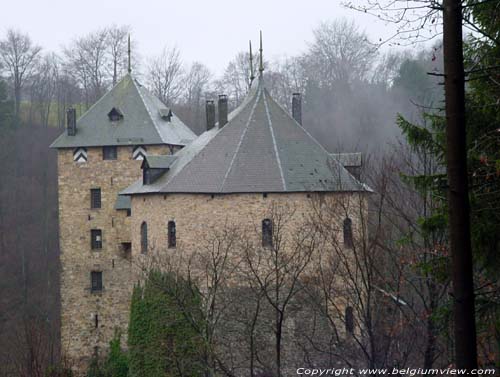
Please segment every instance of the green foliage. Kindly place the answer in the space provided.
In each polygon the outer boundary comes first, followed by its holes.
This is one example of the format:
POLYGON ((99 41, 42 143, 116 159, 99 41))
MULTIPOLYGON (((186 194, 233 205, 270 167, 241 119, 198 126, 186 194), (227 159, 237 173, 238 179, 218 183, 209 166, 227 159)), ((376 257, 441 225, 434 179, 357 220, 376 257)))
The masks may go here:
POLYGON ((171 273, 169 274, 153 271, 149 275, 143 287, 135 287, 132 299, 129 329, 129 339, 130 365, 129 376, 133 377, 174 376, 197 376, 202 374, 203 368, 204 342, 199 330, 203 328, 203 319, 199 294, 184 279, 171 273))
POLYGON ((128 363, 128 357, 126 352, 122 350, 121 345, 121 332, 116 329, 114 337, 110 342, 110 348, 104 365, 105 377, 127 377, 129 368, 128 363))
POLYGON ((94 355, 91 360, 88 367, 86 375, 86 377, 106 377, 104 373, 104 370, 102 369, 97 355, 94 355))
MULTIPOLYGON (((500 307, 497 294, 500 275, 500 194, 500 85, 498 85, 500 53, 500 10, 495 2, 482 2, 479 6, 477 1, 470 0, 468 5, 475 4, 464 8, 465 17, 470 19, 483 32, 468 36, 465 45, 465 68, 471 72, 467 75, 466 110, 467 143, 471 214, 471 229, 476 287, 488 287, 476 290, 476 298, 479 342, 486 344, 498 343, 497 355, 500 354, 500 307)), ((445 151, 445 135, 444 118, 438 114, 425 114, 423 126, 416 126, 399 116, 398 123, 409 144, 419 153, 424 153, 435 161, 444 173, 446 168, 445 151)), ((403 177, 406 181, 424 195, 432 195, 437 199, 431 215, 418 223, 424 237, 430 237, 434 233, 445 229, 447 225, 446 190, 446 179, 443 175, 425 173, 414 177, 403 177)), ((430 274, 439 280, 450 274, 441 260, 423 260, 420 267, 424 273, 430 274)), ((451 320, 450 303, 442 304, 433 315, 438 323, 451 320)), ((411 81, 419 87, 414 78, 422 73, 418 69, 411 81)), ((410 69, 407 65, 401 69, 410 69)))
POLYGON ((74 376, 73 371, 69 368, 61 364, 57 364, 59 365, 53 365, 49 366, 45 372, 44 377, 72 377, 74 376))

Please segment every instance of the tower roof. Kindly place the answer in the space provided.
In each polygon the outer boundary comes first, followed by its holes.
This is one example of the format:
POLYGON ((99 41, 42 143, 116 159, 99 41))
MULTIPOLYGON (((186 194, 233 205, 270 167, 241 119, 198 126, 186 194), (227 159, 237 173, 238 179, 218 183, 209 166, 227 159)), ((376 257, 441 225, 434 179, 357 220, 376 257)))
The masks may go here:
POLYGON ((205 132, 189 145, 176 154, 176 159, 165 174, 149 185, 144 185, 142 181, 137 181, 121 194, 160 193, 221 193, 266 192, 365 191, 370 189, 358 181, 270 96, 264 84, 264 80, 261 75, 253 84, 244 102, 230 114, 228 123, 222 127, 218 126, 205 132))
POLYGON ((157 98, 131 76, 129 73, 77 120, 77 130, 76 135, 72 136, 62 133, 50 147, 57 148, 124 145, 135 144, 148 145, 157 144, 186 145, 196 138, 195 134, 157 98), (117 120, 111 120, 110 116, 115 116, 117 120))

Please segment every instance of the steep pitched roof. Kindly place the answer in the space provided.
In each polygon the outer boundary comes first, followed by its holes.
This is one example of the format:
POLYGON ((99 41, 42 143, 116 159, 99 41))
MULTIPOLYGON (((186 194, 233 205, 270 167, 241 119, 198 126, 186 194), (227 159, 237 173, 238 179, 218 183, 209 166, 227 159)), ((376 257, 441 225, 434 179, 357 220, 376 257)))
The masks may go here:
POLYGON ((229 122, 221 128, 215 127, 199 136, 195 141, 177 153, 177 158, 171 166, 169 171, 152 184, 144 185, 139 180, 121 193, 128 194, 151 193, 220 193, 265 192, 336 191, 365 191, 370 189, 358 181, 279 105, 273 100, 265 87, 263 78, 259 78, 254 83, 245 101, 229 115, 229 122))
POLYGON ((70 136, 65 132, 55 140, 51 147, 58 148, 138 144, 145 145, 159 144, 184 145, 188 144, 197 137, 177 116, 166 117, 165 114, 170 112, 164 104, 139 83, 129 74, 128 74, 77 120, 77 132, 75 136, 70 136), (114 109, 114 113, 124 116, 121 120, 110 121, 108 114, 114 109))

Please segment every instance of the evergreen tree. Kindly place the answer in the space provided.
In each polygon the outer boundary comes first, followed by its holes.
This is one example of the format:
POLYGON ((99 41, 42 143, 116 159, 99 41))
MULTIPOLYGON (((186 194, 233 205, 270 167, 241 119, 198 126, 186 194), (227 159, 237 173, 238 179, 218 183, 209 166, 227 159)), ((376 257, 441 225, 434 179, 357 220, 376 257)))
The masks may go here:
MULTIPOLYGON (((479 350, 485 350, 479 358, 480 364, 491 364, 496 357, 496 364, 500 366, 500 269, 500 162, 500 90, 498 61, 500 61, 500 25, 497 21, 500 13, 493 1, 467 8, 468 16, 473 17, 482 34, 470 35, 465 45, 465 67, 469 70, 466 101, 467 159, 471 209, 470 213, 474 271, 476 309, 479 350)), ((448 220, 448 213, 446 195, 448 184, 446 176, 446 154, 444 117, 439 113, 424 115, 425 125, 412 124, 399 116, 398 123, 410 145, 429 156, 441 167, 437 172, 407 178, 412 185, 433 198, 436 205, 431 216, 420 221, 421 228, 426 231, 446 231, 448 220)), ((435 314, 449 313, 449 301, 435 314)), ((450 274, 447 269, 433 270, 434 274, 450 274)))

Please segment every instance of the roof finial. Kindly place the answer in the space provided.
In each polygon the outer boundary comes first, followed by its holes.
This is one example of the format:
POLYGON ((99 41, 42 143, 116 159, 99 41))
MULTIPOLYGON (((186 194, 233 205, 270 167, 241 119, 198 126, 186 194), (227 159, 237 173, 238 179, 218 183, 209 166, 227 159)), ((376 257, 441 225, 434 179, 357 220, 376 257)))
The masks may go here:
POLYGON ((255 78, 253 67, 253 57, 251 41, 250 39, 249 44, 249 52, 250 70, 250 86, 255 78))
POLYGON ((128 72, 130 75, 131 71, 131 50, 130 33, 128 36, 128 72))
POLYGON ((262 39, 262 31, 260 31, 260 48, 259 50, 260 54, 259 68, 260 76, 261 76, 264 70, 263 63, 263 56, 262 39))

